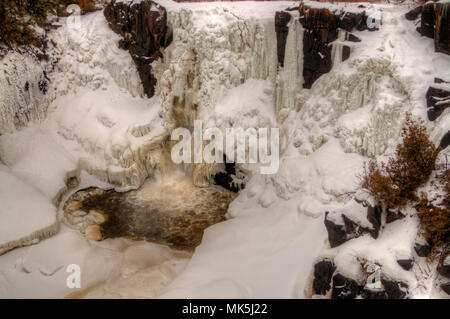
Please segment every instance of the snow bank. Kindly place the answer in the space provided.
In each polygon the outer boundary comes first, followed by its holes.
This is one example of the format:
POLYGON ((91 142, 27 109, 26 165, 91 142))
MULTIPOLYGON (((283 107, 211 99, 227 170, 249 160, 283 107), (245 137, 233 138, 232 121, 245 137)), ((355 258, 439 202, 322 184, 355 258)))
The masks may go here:
POLYGON ((56 220, 56 209, 38 190, 28 185, 12 174, 12 173, 5 165, 0 165, 0 202, 2 203, 0 207, 0 256, 13 248, 34 244, 42 240, 55 234, 58 230, 58 224, 56 220))

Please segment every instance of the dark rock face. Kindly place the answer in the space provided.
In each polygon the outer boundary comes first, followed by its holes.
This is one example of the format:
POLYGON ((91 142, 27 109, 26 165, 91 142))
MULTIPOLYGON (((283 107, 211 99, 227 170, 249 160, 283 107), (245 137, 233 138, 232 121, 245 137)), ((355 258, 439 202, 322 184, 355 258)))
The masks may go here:
POLYGON ((328 291, 329 291, 331 287, 330 283, 333 275, 336 269, 334 263, 330 260, 323 260, 315 264, 314 269, 313 293, 313 294, 326 295, 328 291))
POLYGON ((109 238, 124 237, 147 240, 165 244, 177 249, 191 250, 200 244, 205 229, 213 224, 224 221, 229 203, 235 198, 235 194, 217 186, 202 188, 194 187, 190 181, 181 180, 176 183, 161 184, 152 181, 145 183, 140 189, 127 192, 117 192, 113 190, 104 190, 93 188, 80 191, 71 196, 64 206, 65 217, 69 224, 86 234, 87 238, 94 240, 101 240, 109 238))
POLYGON ((326 212, 325 217, 324 223, 328 233, 328 237, 331 248, 337 247, 347 241, 347 234, 344 226, 342 225, 337 224, 327 218, 329 213, 330 212, 326 212))
MULTIPOLYGON (((450 90, 446 90, 445 88, 430 86, 426 94, 428 120, 433 121, 439 117, 446 108, 450 107, 450 90)), ((436 78, 435 83, 439 84, 444 82, 437 78, 436 78)))
POLYGON ((423 37, 424 36, 431 38, 434 38, 434 26, 436 18, 435 14, 434 5, 434 4, 423 5, 422 11, 421 26, 420 24, 419 31, 423 37))
MULTIPOLYGON (((367 29, 365 18, 365 13, 356 14, 347 12, 343 13, 334 13, 324 8, 309 8, 302 3, 299 8, 300 14, 300 21, 305 29, 303 40, 304 67, 303 71, 304 83, 304 88, 311 88, 312 84, 323 74, 328 73, 332 67, 332 47, 330 43, 336 40, 338 36, 338 27, 350 33, 355 27, 359 30, 367 29)), ((349 59, 350 51, 350 47, 344 47, 343 60, 349 59)), ((350 41, 357 41, 355 37, 345 36, 350 41)))
POLYGON ((363 285, 359 285, 358 282, 337 272, 333 277, 333 282, 332 299, 354 299, 358 297, 365 299, 402 299, 406 298, 408 294, 407 285, 402 282, 392 280, 382 275, 380 279, 381 280, 382 288, 377 290, 369 289, 363 285))
POLYGON ((275 28, 277 39, 277 49, 278 65, 282 67, 284 66, 284 62, 286 42, 289 30, 287 25, 291 19, 291 13, 284 11, 277 11, 275 15, 275 28))
POLYGON ((424 5, 416 8, 406 14, 406 18, 413 21, 421 12, 421 25, 416 29, 421 35, 426 36, 435 40, 435 51, 450 54, 450 3, 427 3, 424 5))
POLYGON ((376 205, 378 206, 372 207, 373 206, 368 206, 367 211, 367 218, 369 222, 373 225, 373 229, 371 232, 372 235, 375 239, 378 238, 379 233, 381 225, 381 220, 382 210, 381 206, 376 205))
POLYGON ((153 61, 161 56, 160 48, 165 47, 170 44, 171 36, 167 26, 167 14, 165 8, 158 4, 150 0, 145 0, 136 3, 132 2, 126 3, 113 1, 105 7, 104 15, 109 24, 110 28, 115 32, 121 35, 124 39, 118 44, 121 48, 129 50, 137 69, 143 85, 145 94, 149 97, 154 96, 154 88, 156 84, 156 80, 153 75, 151 64, 153 61))
POLYGON ((450 247, 447 247, 445 251, 442 255, 439 262, 438 269, 439 274, 445 277, 450 278, 450 247))
POLYGON ((361 294, 362 288, 356 281, 343 275, 337 272, 333 277, 333 287, 331 299, 354 299, 361 294))
POLYGON ((408 271, 411 270, 414 264, 414 260, 412 259, 400 259, 396 261, 403 269, 408 271))

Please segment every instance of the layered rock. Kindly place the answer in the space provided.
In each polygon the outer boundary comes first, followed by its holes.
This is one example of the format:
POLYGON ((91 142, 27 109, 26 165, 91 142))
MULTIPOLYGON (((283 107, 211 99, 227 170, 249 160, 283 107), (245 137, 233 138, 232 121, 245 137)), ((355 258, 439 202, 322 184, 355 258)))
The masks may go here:
POLYGON ((121 48, 128 49, 135 63, 144 88, 144 91, 148 97, 154 96, 155 90, 156 80, 153 74, 151 63, 162 56, 160 50, 170 44, 171 38, 170 32, 167 26, 167 14, 165 8, 158 4, 150 0, 144 0, 139 2, 127 1, 113 1, 105 7, 104 14, 106 19, 109 23, 111 29, 122 36, 123 40, 119 44, 121 48))

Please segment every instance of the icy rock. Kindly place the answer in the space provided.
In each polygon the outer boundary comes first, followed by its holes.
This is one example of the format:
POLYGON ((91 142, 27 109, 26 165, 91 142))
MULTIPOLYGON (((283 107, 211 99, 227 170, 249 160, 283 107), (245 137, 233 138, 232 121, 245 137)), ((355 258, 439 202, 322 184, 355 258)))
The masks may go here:
POLYGON ((326 295, 328 291, 329 291, 331 287, 330 283, 333 275, 336 269, 334 263, 330 260, 321 260, 314 265, 313 295, 326 295))
POLYGON ((113 31, 121 35, 125 39, 120 42, 122 48, 128 49, 136 66, 144 88, 144 92, 150 97, 154 96, 155 90, 156 80, 153 74, 151 63, 156 59, 160 57, 160 48, 166 47, 170 42, 170 33, 167 26, 167 14, 165 8, 155 2, 148 0, 137 2, 131 2, 113 1, 106 6, 104 12, 105 17, 113 31))
POLYGON ((427 105, 428 111, 427 109, 428 118, 431 122, 435 120, 443 113, 446 108, 450 107, 450 85, 435 77, 435 85, 430 86, 426 94, 427 105))

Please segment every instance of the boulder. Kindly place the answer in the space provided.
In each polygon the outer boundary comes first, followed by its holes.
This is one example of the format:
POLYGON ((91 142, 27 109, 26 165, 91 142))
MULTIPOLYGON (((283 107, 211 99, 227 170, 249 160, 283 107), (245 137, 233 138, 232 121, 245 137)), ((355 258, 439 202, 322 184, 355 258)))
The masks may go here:
POLYGON ((322 260, 315 264, 314 267, 313 293, 313 294, 318 295, 326 295, 328 291, 329 291, 331 287, 330 283, 333 275, 336 269, 334 263, 330 260, 322 260))
POLYGON ((154 96, 154 88, 156 84, 156 80, 153 74, 151 64, 153 61, 161 56, 160 49, 165 47, 170 44, 171 38, 171 34, 167 26, 167 14, 165 8, 158 4, 150 0, 143 0, 139 2, 125 2, 113 0, 104 8, 104 15, 112 30, 124 38, 119 44, 121 48, 129 50, 142 82, 145 94, 149 97, 154 96))

